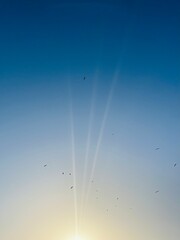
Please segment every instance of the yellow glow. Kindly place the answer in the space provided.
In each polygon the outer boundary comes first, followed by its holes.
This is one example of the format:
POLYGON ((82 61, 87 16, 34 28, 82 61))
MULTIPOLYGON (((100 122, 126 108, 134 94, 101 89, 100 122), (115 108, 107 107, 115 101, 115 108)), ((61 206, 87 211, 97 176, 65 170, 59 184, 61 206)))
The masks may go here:
POLYGON ((73 239, 70 240, 87 240, 79 235, 77 235, 71 238, 73 239))

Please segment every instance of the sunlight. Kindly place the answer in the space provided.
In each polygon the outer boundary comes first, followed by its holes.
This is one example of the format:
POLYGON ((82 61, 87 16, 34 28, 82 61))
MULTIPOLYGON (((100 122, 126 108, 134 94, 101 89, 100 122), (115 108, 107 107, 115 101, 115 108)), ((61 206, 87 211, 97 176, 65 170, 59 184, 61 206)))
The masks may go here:
POLYGON ((109 111, 111 102, 113 95, 115 86, 119 75, 118 76, 119 72, 117 71, 116 71, 113 78, 111 85, 110 90, 108 94, 106 105, 102 121, 98 138, 96 147, 95 154, 93 160, 92 167, 90 175, 89 183, 88 185, 86 194, 85 199, 85 203, 84 209, 86 208, 90 193, 91 187, 91 181, 93 180, 96 166, 97 164, 98 156, 104 132, 105 126, 109 111))
POLYGON ((71 238, 73 239, 70 240, 86 240, 86 239, 81 237, 80 235, 77 235, 71 238))

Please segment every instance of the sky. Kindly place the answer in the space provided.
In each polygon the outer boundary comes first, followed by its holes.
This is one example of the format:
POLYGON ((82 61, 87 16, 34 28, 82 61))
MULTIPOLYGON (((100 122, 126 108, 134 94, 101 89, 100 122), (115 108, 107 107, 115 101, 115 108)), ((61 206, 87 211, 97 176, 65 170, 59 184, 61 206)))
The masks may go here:
POLYGON ((178 0, 126 1, 95 0, 89 1, 64 1, 56 0, 16 1, 0 0, 0 181, 0 239, 11 240, 121 240, 170 240, 180 240, 180 146, 180 27, 180 4, 178 0))

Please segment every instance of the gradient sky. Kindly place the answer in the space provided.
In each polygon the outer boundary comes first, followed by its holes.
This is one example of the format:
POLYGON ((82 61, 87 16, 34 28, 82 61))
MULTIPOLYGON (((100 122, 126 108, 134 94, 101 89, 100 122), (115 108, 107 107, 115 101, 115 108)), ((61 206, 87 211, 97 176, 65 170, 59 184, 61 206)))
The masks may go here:
POLYGON ((95 0, 89 1, 64 1, 56 0, 16 1, 0 0, 0 156, 0 239, 7 240, 72 240, 74 235, 78 233, 85 240, 180 240, 180 233, 180 94, 180 4, 178 0, 126 1, 95 0))

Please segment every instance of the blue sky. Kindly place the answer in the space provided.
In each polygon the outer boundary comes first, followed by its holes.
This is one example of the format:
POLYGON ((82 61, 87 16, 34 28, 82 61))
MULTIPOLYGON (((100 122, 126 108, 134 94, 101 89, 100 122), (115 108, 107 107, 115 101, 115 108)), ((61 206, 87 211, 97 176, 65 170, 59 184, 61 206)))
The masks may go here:
POLYGON ((180 5, 178 1, 94 1, 1 1, 0 6, 0 137, 1 141, 0 150, 0 212, 1 210, 0 223, 2 227, 0 238, 8 240, 41 240, 69 240, 76 230, 88 240, 106 239, 125 240, 147 239, 162 240, 178 240, 180 236, 179 226, 180 214, 179 202, 180 198, 179 150, 180 134, 180 78, 180 50, 179 11, 180 5), (158 195, 153 193, 159 189, 158 195), (70 191, 72 184, 75 188, 70 191))

